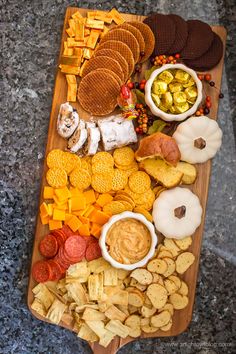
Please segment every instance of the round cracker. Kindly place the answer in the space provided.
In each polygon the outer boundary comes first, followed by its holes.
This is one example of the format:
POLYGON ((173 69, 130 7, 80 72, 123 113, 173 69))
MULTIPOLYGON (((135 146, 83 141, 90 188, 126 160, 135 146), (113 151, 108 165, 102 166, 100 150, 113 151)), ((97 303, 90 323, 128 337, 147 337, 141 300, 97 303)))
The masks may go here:
MULTIPOLYGON (((122 24, 117 26, 114 28, 124 29, 130 32, 134 35, 138 42, 139 43, 140 53, 145 52, 145 43, 144 38, 140 30, 134 26, 128 23, 124 23, 122 24)), ((138 61, 140 62, 141 58, 142 60, 141 54, 138 61)))
POLYGON ((68 152, 64 152, 62 158, 62 162, 63 168, 66 172, 69 175, 76 167, 80 168, 81 166, 81 160, 79 156, 75 154, 68 152))
POLYGON ((84 169, 80 168, 75 168, 70 175, 70 182, 72 185, 80 190, 83 190, 89 187, 91 183, 91 177, 88 171, 84 169))
POLYGON ((97 57, 93 57, 86 63, 84 68, 83 70, 82 77, 84 77, 91 72, 97 69, 101 69, 102 68, 106 69, 108 68, 121 78, 122 82, 124 82, 124 74, 120 65, 118 61, 110 57, 106 56, 99 56, 97 57))
POLYGON ((112 176, 111 174, 107 174, 103 173, 101 174, 93 174, 92 177, 91 185, 94 190, 99 193, 108 193, 112 188, 112 176))
POLYGON ((116 169, 114 171, 112 183, 112 190, 117 191, 123 189, 126 185, 128 181, 128 178, 126 174, 122 170, 116 169))
POLYGON ((117 97, 120 91, 120 86, 116 80, 111 74, 93 71, 91 72, 82 79, 79 85, 78 92, 78 100, 84 110, 88 112, 93 115, 102 116, 110 113, 114 110, 117 105, 117 97))
POLYGON ((107 213, 114 215, 119 214, 125 211, 125 207, 121 202, 117 201, 113 201, 109 203, 104 206, 103 209, 104 212, 107 213))
POLYGON ((92 161, 91 159, 92 164, 94 164, 98 162, 103 162, 105 164, 110 165, 108 166, 113 167, 114 163, 114 161, 113 157, 110 153, 103 151, 101 152, 99 152, 95 154, 92 158, 92 161))
POLYGON ((46 178, 46 179, 49 185, 54 188, 61 188, 66 186, 67 184, 67 175, 66 171, 60 168, 51 168, 47 171, 46 178))
POLYGON ((128 65, 129 75, 127 76, 131 76, 133 72, 134 68, 134 60, 132 52, 128 46, 128 45, 120 41, 114 40, 109 40, 99 45, 95 52, 95 54, 99 51, 105 49, 110 49, 115 50, 115 51, 120 53, 125 59, 128 65))
POLYGON ((115 40, 120 41, 123 43, 127 44, 127 45, 130 49, 133 55, 134 61, 136 63, 138 62, 140 55, 140 49, 139 44, 137 40, 134 35, 130 32, 126 30, 122 29, 117 29, 115 28, 114 30, 110 31, 102 38, 101 43, 103 43, 109 40, 115 40))
POLYGON ((141 63, 146 61, 151 55, 154 49, 155 43, 155 37, 152 31, 149 27, 148 25, 139 21, 130 21, 127 23, 138 29, 141 33, 144 39, 145 43, 145 48, 144 53, 145 53, 140 60, 141 63))
MULTIPOLYGON (((130 165, 134 162, 134 152, 131 148, 126 146, 126 147, 119 148, 115 150, 113 154, 114 162, 119 165, 122 166, 128 166, 129 169, 130 165)), ((131 167, 133 167, 132 165, 131 167)))
POLYGON ((58 149, 54 149, 50 151, 47 156, 47 164, 48 168, 62 168, 62 161, 64 153, 62 150, 58 149))
POLYGON ((129 178, 129 186, 132 191, 136 193, 144 193, 149 190, 151 185, 151 181, 149 176, 146 172, 142 171, 138 171, 133 173, 132 173, 129 178))
POLYGON ((123 57, 121 53, 117 51, 112 49, 108 49, 104 48, 104 49, 97 50, 94 55, 96 56, 94 57, 101 56, 107 56, 118 61, 121 67, 124 74, 124 81, 126 81, 129 77, 129 67, 125 57, 123 57))

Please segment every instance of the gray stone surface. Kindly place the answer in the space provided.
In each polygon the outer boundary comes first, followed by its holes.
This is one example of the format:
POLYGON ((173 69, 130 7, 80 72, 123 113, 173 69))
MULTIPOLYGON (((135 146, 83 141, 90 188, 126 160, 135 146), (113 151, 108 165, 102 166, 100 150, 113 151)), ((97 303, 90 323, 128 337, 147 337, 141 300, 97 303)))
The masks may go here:
POLYGON ((223 146, 213 163, 211 182, 195 305, 192 322, 188 331, 174 338, 139 340, 122 348, 118 353, 179 353, 183 354, 194 353, 235 353, 235 287, 236 187, 236 161, 234 133, 236 100, 235 95, 235 64, 236 46, 233 37, 235 33, 236 9, 234 0, 214 0, 206 2, 201 0, 183 1, 158 0, 154 1, 90 1, 71 2, 62 0, 50 1, 24 0, 0 0, 1 24, 1 94, 0 139, 1 144, 0 195, 0 353, 33 354, 37 353, 60 354, 91 353, 88 345, 67 330, 41 322, 34 318, 27 309, 26 298, 29 267, 33 241, 35 220, 38 204, 39 190, 55 76, 63 19, 66 7, 70 5, 102 9, 109 9, 115 5, 120 11, 141 14, 148 14, 155 11, 179 14, 186 18, 198 18, 213 24, 221 24, 227 27, 228 35, 223 86, 225 97, 220 104, 219 123, 224 132, 223 146))

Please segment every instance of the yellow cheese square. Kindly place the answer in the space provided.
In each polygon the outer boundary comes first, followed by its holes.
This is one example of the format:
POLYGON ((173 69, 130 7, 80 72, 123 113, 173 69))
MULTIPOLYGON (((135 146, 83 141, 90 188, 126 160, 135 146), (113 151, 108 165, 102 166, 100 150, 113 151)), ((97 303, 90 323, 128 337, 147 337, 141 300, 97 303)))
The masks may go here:
POLYGON ((111 15, 114 22, 118 25, 119 25, 125 22, 125 20, 118 11, 114 8, 109 12, 109 15, 111 15))
POLYGON ((101 233, 102 226, 96 223, 92 223, 92 226, 90 231, 91 235, 92 235, 97 238, 99 238, 101 233))
POLYGON ((89 190, 84 192, 84 195, 86 200, 86 204, 91 204, 95 203, 96 199, 95 194, 93 189, 91 189, 89 190))
POLYGON ((49 227, 50 231, 53 230, 62 228, 62 221, 50 220, 49 221, 49 227))
POLYGON ((43 217, 48 216, 49 216, 49 213, 47 204, 44 202, 40 205, 40 212, 43 217))
POLYGON ((97 210, 91 205, 87 207, 86 210, 83 215, 85 217, 89 217, 94 210, 97 210))
POLYGON ((65 210, 64 211, 68 209, 68 204, 66 203, 62 204, 57 205, 57 204, 53 207, 56 209, 63 210, 61 211, 65 210))
POLYGON ((67 223, 67 224, 74 232, 78 230, 78 229, 82 224, 80 220, 79 220, 77 216, 73 215, 67 223))
POLYGON ((94 209, 96 210, 92 215, 90 219, 90 221, 100 225, 105 225, 103 224, 107 223, 110 218, 111 217, 102 211, 94 209))
POLYGON ((82 192, 77 189, 79 188, 70 187, 70 189, 71 197, 75 197, 83 195, 83 193, 82 192))
POLYGON ((65 212, 64 210, 56 209, 56 207, 53 211, 53 220, 62 221, 66 220, 65 219, 65 212))
POLYGON ((48 216, 43 216, 40 214, 41 223, 44 225, 48 224, 49 223, 50 217, 48 216))
POLYGON ((82 195, 83 196, 76 197, 72 197, 71 200, 71 209, 72 211, 76 210, 80 210, 85 209, 86 205, 86 200, 84 196, 82 195))
POLYGON ((79 11, 76 11, 72 16, 73 19, 79 18, 77 19, 82 18, 82 16, 79 11))
POLYGON ((65 222, 64 222, 67 226, 68 221, 72 218, 73 215, 70 213, 65 213, 65 222))
POLYGON ((54 189, 52 187, 46 186, 44 187, 43 198, 46 199, 52 199, 54 194, 54 189))
POLYGON ((53 205, 54 204, 50 203, 47 205, 48 209, 48 213, 51 218, 53 214, 53 205))
POLYGON ((106 193, 102 194, 100 194, 96 202, 96 203, 102 207, 103 207, 107 204, 111 202, 113 199, 113 198, 110 194, 106 193))
POLYGON ((82 224, 78 229, 80 235, 83 236, 90 236, 89 224, 82 224))
POLYGON ((59 201, 60 202, 62 202, 66 200, 70 197, 70 192, 68 188, 66 187, 63 188, 55 189, 55 194, 59 201))

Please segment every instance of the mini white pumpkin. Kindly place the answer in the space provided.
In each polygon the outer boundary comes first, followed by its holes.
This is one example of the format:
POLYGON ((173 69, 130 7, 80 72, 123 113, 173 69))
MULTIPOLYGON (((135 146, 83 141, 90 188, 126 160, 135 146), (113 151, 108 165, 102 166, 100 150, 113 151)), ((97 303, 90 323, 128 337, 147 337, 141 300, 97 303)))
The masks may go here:
POLYGON ((152 213, 155 226, 158 231, 162 233, 165 237, 170 238, 181 239, 185 237, 193 234, 201 222, 202 208, 198 197, 188 189, 184 188, 176 187, 177 188, 170 189, 163 192, 160 195, 155 201, 153 205, 153 213, 152 213))
POLYGON ((222 132, 218 125, 216 121, 205 116, 201 116, 197 117, 192 117, 187 120, 179 125, 176 130, 173 136, 177 143, 181 154, 181 160, 191 163, 201 163, 205 162, 209 159, 213 158, 219 149, 222 143, 222 132))

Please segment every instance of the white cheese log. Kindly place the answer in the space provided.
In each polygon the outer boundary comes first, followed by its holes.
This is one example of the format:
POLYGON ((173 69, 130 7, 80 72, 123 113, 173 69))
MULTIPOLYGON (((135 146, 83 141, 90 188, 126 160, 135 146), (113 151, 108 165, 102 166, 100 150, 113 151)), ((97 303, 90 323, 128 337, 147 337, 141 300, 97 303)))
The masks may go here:
POLYGON ((70 138, 78 126, 79 122, 79 116, 78 114, 68 102, 61 104, 57 120, 57 128, 58 134, 64 138, 70 138))
POLYGON ((100 133, 99 128, 95 127, 91 127, 93 128, 87 128, 88 135, 88 139, 86 149, 86 154, 89 155, 93 155, 97 152, 98 148, 98 144, 100 140, 100 133))

